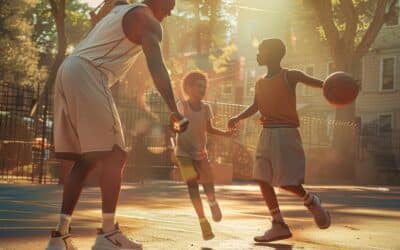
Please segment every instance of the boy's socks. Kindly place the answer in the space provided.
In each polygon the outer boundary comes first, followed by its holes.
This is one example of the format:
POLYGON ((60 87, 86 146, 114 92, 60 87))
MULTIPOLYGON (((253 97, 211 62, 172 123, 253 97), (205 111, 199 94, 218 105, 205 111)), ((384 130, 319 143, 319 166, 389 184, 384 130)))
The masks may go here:
POLYGON ((115 213, 103 213, 102 216, 102 229, 105 233, 113 231, 115 228, 115 213))
POLYGON ((211 226, 206 218, 199 218, 200 226, 202 231, 202 235, 204 240, 209 240, 214 238, 215 237, 212 231, 212 230, 211 226))
POLYGON ((270 213, 273 219, 273 221, 278 222, 284 222, 284 220, 279 208, 273 208, 275 209, 270 209, 270 213))
POLYGON ((320 201, 319 200, 315 195, 310 193, 305 193, 307 194, 303 197, 304 205, 306 205, 306 206, 311 204, 316 203, 319 205, 320 201))
POLYGON ((56 230, 62 235, 68 234, 71 221, 71 215, 64 214, 60 214, 59 222, 58 223, 57 228, 56 230))

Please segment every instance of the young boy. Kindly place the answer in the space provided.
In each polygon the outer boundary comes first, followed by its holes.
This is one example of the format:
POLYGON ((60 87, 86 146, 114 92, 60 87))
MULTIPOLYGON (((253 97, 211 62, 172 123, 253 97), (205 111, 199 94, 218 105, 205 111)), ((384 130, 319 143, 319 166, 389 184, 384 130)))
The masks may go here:
POLYGON ((188 98, 178 104, 178 109, 189 121, 190 125, 185 132, 178 134, 177 139, 176 156, 183 180, 187 183, 190 198, 199 219, 202 235, 204 240, 209 240, 215 237, 208 221, 205 217, 202 203, 199 192, 199 187, 198 183, 202 184, 212 213, 212 217, 214 221, 219 222, 222 218, 221 210, 216 200, 212 173, 210 168, 206 146, 207 140, 207 133, 225 136, 231 136, 233 131, 222 131, 214 128, 211 121, 213 114, 210 105, 203 102, 202 100, 205 96, 207 84, 207 78, 205 74, 201 72, 194 71, 187 74, 183 81, 183 89, 188 98))
POLYGON ((296 108, 295 86, 300 82, 312 87, 322 88, 323 82, 307 75, 298 70, 282 69, 281 61, 286 52, 286 47, 280 39, 266 39, 259 45, 257 59, 260 66, 267 66, 268 74, 257 82, 254 101, 252 105, 238 115, 230 119, 228 124, 229 128, 234 128, 239 121, 248 117, 259 111, 263 117, 262 119, 263 129, 258 143, 253 177, 259 184, 261 191, 272 217, 272 228, 266 231, 264 235, 255 237, 254 240, 258 242, 267 242, 290 238, 292 235, 280 211, 274 187, 279 187, 294 194, 303 200, 305 205, 312 214, 319 228, 324 229, 330 227, 330 215, 321 205, 320 199, 314 194, 307 193, 303 187, 305 171, 305 158, 300 135, 298 131, 299 120, 296 108))

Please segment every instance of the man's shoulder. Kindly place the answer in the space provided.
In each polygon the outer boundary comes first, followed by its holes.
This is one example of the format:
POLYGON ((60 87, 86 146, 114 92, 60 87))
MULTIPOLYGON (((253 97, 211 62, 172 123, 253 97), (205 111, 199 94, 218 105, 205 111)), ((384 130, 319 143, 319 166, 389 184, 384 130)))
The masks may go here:
POLYGON ((132 41, 137 42, 136 40, 141 40, 144 34, 149 34, 156 35, 161 42, 162 36, 162 28, 160 22, 156 19, 151 11, 148 7, 144 6, 137 6, 130 11, 125 14, 123 22, 124 31, 127 35, 132 41))
POLYGON ((140 6, 132 7, 132 9, 126 13, 125 17, 133 21, 136 21, 133 23, 142 24, 150 24, 158 26, 161 26, 160 22, 155 18, 150 8, 144 5, 138 5, 140 6))

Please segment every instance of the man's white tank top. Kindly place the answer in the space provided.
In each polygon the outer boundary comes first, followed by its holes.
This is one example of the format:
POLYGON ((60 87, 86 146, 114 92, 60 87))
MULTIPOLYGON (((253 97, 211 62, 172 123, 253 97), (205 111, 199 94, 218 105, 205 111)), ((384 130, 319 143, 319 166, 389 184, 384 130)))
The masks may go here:
POLYGON ((78 56, 88 61, 95 67, 106 75, 108 80, 108 86, 110 86, 122 78, 132 66, 138 56, 142 51, 142 46, 131 42, 126 36, 123 30, 122 21, 125 14, 132 9, 141 6, 148 6, 138 3, 117 6, 113 8, 109 14, 107 15, 99 22, 95 26, 89 33, 84 40, 79 43, 71 55, 74 56, 78 56))

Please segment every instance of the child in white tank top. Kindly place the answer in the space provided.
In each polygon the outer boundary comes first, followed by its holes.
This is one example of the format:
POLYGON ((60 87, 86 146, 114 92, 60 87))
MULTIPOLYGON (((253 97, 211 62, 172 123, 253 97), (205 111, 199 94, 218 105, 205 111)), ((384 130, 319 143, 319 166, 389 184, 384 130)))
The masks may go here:
POLYGON ((225 136, 231 136, 234 131, 222 131, 213 127, 211 121, 213 117, 211 106, 202 101, 205 95, 207 82, 207 78, 204 73, 195 71, 188 74, 184 79, 183 84, 183 88, 188 98, 178 104, 178 109, 185 117, 189 119, 190 124, 188 128, 185 132, 178 134, 177 139, 177 144, 176 155, 182 177, 187 184, 190 197, 198 217, 204 241, 214 238, 214 234, 208 221, 205 217, 201 199, 200 196, 198 183, 202 184, 208 200, 214 221, 219 222, 222 218, 222 214, 215 197, 214 183, 209 161, 206 147, 207 139, 207 133, 225 136))

